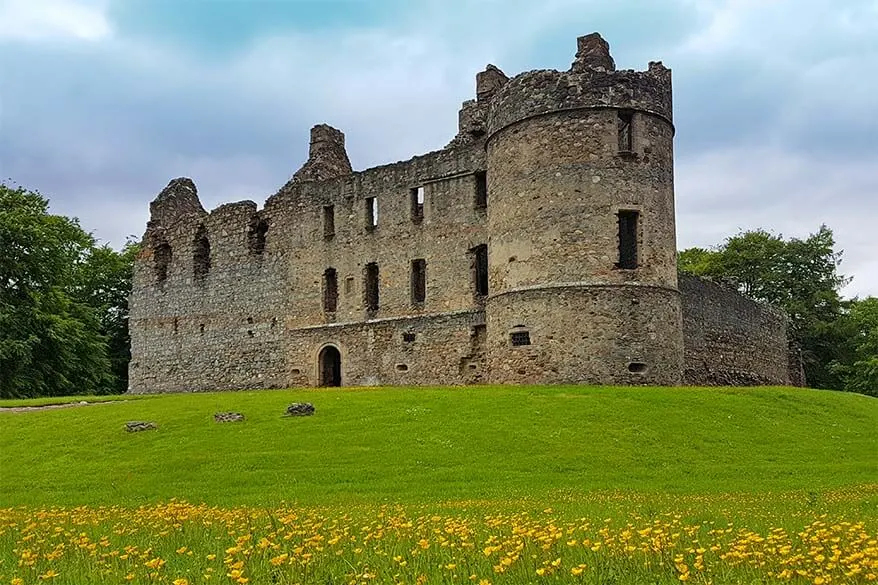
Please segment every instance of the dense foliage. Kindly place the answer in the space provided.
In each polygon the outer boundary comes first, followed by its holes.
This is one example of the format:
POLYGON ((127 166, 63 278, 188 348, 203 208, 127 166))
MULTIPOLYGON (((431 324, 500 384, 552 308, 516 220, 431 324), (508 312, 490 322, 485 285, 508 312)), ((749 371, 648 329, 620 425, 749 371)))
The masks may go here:
POLYGON ((791 319, 794 335, 802 350, 806 377, 810 386, 854 391, 878 395, 878 314, 875 297, 845 301, 839 294, 839 289, 851 280, 838 273, 842 253, 834 249, 835 243, 832 231, 825 225, 805 239, 787 239, 760 229, 739 233, 713 249, 691 248, 679 252, 678 265, 681 271, 729 283, 748 297, 775 305, 785 310, 791 319))
POLYGON ((37 193, 0 184, 0 397, 30 397, 123 392, 127 386, 127 364, 129 353, 127 330, 127 301, 136 246, 130 243, 121 253, 95 243, 95 239, 81 228, 76 220, 49 213, 47 200, 37 193))

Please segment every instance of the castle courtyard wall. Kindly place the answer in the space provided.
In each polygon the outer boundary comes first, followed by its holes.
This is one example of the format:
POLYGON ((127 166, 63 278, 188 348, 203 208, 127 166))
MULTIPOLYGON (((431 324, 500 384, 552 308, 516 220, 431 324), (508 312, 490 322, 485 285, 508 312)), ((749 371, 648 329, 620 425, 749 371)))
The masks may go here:
POLYGON ((679 281, 683 312, 683 328, 685 347, 684 383, 691 385, 716 385, 739 386, 766 385, 803 385, 805 381, 796 374, 801 370, 800 358, 790 346, 789 320, 782 312, 769 306, 749 300, 732 288, 689 275, 681 275, 679 281))

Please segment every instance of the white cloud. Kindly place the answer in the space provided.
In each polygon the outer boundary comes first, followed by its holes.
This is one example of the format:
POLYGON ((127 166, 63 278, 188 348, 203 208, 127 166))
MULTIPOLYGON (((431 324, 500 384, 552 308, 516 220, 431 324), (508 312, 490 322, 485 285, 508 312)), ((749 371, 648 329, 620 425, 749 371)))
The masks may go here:
POLYGON ((97 0, 0 0, 0 41, 8 40, 17 41, 35 41, 73 38, 88 41, 97 41, 107 37, 113 32, 105 11, 107 3, 97 0))
POLYGON ((868 153, 867 158, 853 158, 849 160, 826 159, 764 146, 750 145, 718 149, 678 161, 676 170, 677 228, 679 248, 713 246, 739 231, 761 228, 790 237, 806 237, 824 223, 833 230, 837 250, 845 250, 840 272, 855 278, 843 291, 846 296, 878 294, 878 258, 874 254, 874 218, 878 216, 878 176, 873 170, 878 167, 878 153, 868 153))

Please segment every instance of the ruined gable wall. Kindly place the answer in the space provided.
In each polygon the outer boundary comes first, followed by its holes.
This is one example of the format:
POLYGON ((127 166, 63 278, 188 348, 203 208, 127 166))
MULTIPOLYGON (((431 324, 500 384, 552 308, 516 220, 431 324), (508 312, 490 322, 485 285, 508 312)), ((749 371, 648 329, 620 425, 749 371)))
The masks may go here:
POLYGON ((802 380, 791 377, 790 367, 796 363, 795 355, 791 360, 787 317, 779 311, 748 299, 733 289, 690 275, 680 275, 679 282, 683 311, 683 329, 685 350, 684 367, 684 383, 692 385, 721 385, 738 386, 761 385, 801 385, 802 380))
POLYGON ((130 307, 130 328, 132 343, 129 387, 132 392, 198 391, 237 388, 275 387, 281 385, 285 359, 281 349, 282 329, 279 317, 283 314, 285 269, 278 244, 267 233, 266 248, 262 254, 250 253, 250 226, 258 217, 255 202, 243 202, 223 206, 211 212, 182 213, 173 203, 162 210, 155 210, 144 239, 144 249, 136 263, 130 307), (200 280, 195 274, 195 238, 201 225, 210 245, 210 268, 200 280), (158 284, 154 244, 157 239, 166 242, 173 252, 164 284, 158 284))

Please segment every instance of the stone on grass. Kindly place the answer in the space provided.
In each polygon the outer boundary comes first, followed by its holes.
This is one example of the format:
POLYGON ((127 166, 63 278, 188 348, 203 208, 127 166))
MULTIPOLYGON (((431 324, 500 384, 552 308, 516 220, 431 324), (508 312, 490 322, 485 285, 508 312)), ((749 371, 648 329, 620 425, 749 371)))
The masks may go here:
POLYGON ((141 421, 130 421, 125 424, 126 431, 131 432, 136 432, 157 429, 157 425, 153 422, 141 421))
POLYGON ((315 407, 310 403, 292 403, 287 407, 285 416, 309 416, 315 414, 315 407))
POLYGON ((240 413, 234 412, 224 412, 222 413, 215 413, 214 418, 215 422, 219 423, 232 422, 237 422, 244 421, 244 415, 240 413))

